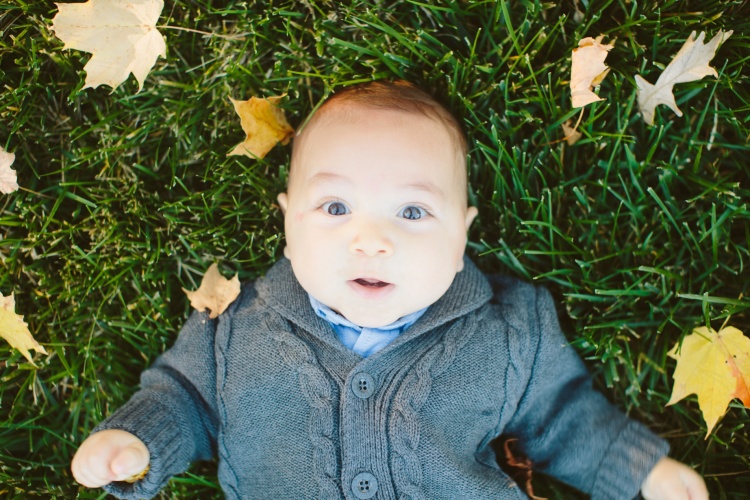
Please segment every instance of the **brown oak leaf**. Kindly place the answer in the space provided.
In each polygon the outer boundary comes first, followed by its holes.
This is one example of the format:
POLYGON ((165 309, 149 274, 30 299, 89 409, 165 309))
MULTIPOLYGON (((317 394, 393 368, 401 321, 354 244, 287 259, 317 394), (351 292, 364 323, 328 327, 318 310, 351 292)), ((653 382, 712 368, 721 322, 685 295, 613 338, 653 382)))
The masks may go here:
POLYGON ((240 284, 237 274, 230 280, 223 277, 218 270, 218 265, 214 263, 208 269, 204 275, 199 289, 195 291, 189 291, 183 288, 189 299, 192 306, 199 311, 204 311, 207 309, 210 311, 209 318, 214 319, 224 312, 229 305, 239 296, 240 290, 240 284))

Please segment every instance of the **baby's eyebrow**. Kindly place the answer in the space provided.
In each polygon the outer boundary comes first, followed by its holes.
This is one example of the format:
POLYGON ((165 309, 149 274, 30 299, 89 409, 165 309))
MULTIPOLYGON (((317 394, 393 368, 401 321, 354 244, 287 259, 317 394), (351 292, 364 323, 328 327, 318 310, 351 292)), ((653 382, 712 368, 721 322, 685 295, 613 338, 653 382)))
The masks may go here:
POLYGON ((352 181, 348 177, 338 174, 330 172, 319 172, 309 178, 308 181, 309 184, 314 185, 327 182, 344 182, 351 185, 352 181))
MULTIPOLYGON (((442 189, 432 182, 428 181, 419 181, 415 182, 408 182, 398 186, 401 189, 411 191, 419 191, 444 199, 446 198, 446 194, 442 189)), ((326 171, 316 173, 308 179, 308 184, 312 186, 329 182, 334 183, 344 183, 350 185, 354 183, 352 179, 344 175, 326 171)))
POLYGON ((422 182, 417 182, 405 184, 404 188, 412 190, 421 191, 441 198, 445 198, 445 194, 443 190, 433 183, 428 181, 420 181, 422 182))

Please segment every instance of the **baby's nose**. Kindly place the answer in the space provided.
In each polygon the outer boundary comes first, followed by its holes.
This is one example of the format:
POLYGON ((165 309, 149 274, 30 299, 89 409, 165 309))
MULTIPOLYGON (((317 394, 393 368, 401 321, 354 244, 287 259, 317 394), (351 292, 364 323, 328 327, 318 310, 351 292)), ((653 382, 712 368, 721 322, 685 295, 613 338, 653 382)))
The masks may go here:
POLYGON ((349 248, 351 253, 365 255, 369 257, 380 256, 390 256, 393 252, 393 244, 391 240, 387 235, 385 229, 380 225, 372 221, 369 221, 360 225, 351 241, 349 248))

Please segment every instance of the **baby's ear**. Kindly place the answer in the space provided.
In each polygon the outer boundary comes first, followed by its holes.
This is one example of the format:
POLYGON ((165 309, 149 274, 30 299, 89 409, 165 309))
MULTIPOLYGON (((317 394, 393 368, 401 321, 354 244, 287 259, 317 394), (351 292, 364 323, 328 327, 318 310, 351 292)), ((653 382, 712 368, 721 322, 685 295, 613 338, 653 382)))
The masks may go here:
POLYGON ((475 207, 471 206, 467 208, 466 212, 465 223, 467 232, 471 224, 475 218, 478 214, 478 209, 475 207))
POLYGON ((283 214, 285 215, 287 209, 288 203, 288 198, 287 193, 281 193, 277 196, 277 200, 281 209, 283 214))

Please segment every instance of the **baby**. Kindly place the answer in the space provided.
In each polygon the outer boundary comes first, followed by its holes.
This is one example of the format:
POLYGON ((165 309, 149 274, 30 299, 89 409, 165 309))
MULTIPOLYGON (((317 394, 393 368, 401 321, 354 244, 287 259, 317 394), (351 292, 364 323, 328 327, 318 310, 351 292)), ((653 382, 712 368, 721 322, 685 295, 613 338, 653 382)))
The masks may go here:
POLYGON ((514 437, 536 468, 600 499, 631 499, 641 492, 646 499, 708 499, 704 480, 690 468, 666 457, 668 445, 637 422, 628 419, 592 389, 588 374, 560 331, 552 298, 544 289, 506 277, 483 275, 464 255, 467 230, 478 212, 467 204, 466 165, 467 145, 456 119, 430 96, 408 83, 379 81, 348 88, 327 99, 295 139, 287 191, 277 197, 285 216, 286 255, 262 279, 244 285, 240 296, 221 317, 211 321, 205 313, 193 313, 174 345, 141 375, 142 390, 98 427, 81 446, 71 463, 75 479, 87 487, 101 487, 121 498, 154 497, 173 475, 184 472, 192 461, 219 456, 218 477, 227 498, 526 499, 521 489, 498 467, 491 443, 497 436, 514 437))

